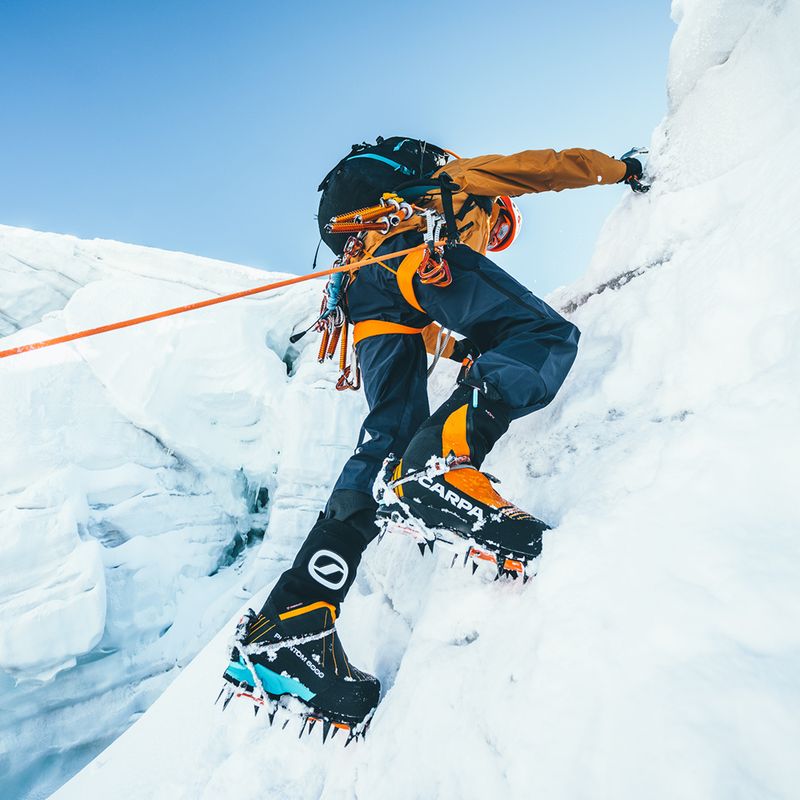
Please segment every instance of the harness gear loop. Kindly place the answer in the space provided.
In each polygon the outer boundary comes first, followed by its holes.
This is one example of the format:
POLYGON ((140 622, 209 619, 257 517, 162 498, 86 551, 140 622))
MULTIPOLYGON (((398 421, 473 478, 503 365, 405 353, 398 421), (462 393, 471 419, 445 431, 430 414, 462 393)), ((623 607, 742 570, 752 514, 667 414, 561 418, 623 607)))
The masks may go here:
MULTIPOLYGON (((360 386, 360 369, 357 362, 357 357, 354 350, 352 366, 348 366, 349 322, 342 302, 352 276, 352 273, 340 273, 330 277, 322 303, 322 312, 316 327, 322 334, 318 360, 321 364, 326 359, 332 359, 338 345, 340 349, 339 358, 340 375, 336 385, 338 391, 349 389, 357 390, 360 386), (350 378, 351 374, 355 375, 354 380, 350 378)), ((337 260, 337 264, 346 266, 363 253, 364 248, 363 241, 357 236, 351 236, 346 243, 343 254, 337 260)))
POLYGON ((439 243, 439 238, 444 220, 443 215, 432 209, 426 209, 424 213, 426 221, 426 230, 422 238, 427 246, 422 260, 417 270, 422 283, 444 287, 450 285, 452 277, 449 267, 443 256, 444 249, 439 243))
POLYGON ((411 217, 415 213, 413 207, 396 194, 390 192, 383 195, 378 205, 359 209, 332 217, 325 227, 325 232, 334 234, 357 233, 369 231, 377 231, 385 235, 394 227, 411 217))
POLYGON ((340 348, 339 363, 340 375, 336 384, 337 391, 344 391, 349 389, 356 390, 360 389, 360 367, 358 363, 355 347, 353 347, 353 358, 351 364, 347 364, 349 338, 349 323, 345 320, 341 326, 334 329, 327 352, 327 357, 332 359, 338 343, 340 348), (351 374, 356 377, 351 380, 351 374))

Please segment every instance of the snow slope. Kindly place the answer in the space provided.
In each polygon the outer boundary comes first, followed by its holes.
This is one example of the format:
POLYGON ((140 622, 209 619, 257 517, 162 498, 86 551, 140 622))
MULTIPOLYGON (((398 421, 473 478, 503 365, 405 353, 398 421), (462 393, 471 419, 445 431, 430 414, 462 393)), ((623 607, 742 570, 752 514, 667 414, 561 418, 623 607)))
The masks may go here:
MULTIPOLYGON (((487 469, 503 478, 506 496, 551 521, 537 578, 526 586, 489 583, 450 566, 446 554, 422 560, 413 544, 398 537, 370 547, 339 625, 353 662, 381 677, 385 692, 367 741, 346 749, 270 728, 240 703, 222 714, 213 706, 234 618, 229 621, 137 723, 53 797, 154 798, 478 798, 792 798, 800 782, 800 545, 795 501, 800 333, 798 270, 800 176, 792 156, 800 127, 800 1, 675 0, 672 13, 679 25, 671 52, 668 116, 652 137, 654 188, 648 196, 626 196, 607 223, 586 278, 550 298, 583 329, 581 352, 569 380, 552 407, 517 423, 488 459, 487 469)), ((350 436, 359 410, 353 398, 328 398, 323 402, 291 402, 284 433, 303 442, 304 458, 282 455, 269 529, 250 573, 263 581, 251 602, 245 594, 257 581, 242 582, 241 602, 258 606, 278 570, 300 541, 339 459, 321 445, 333 431, 304 440, 334 406, 350 436), (286 503, 278 526, 278 496, 286 503)), ((301 375, 328 380, 305 351, 282 392, 310 392, 301 375)), ((81 363, 113 383, 114 354, 83 351, 81 363)), ((121 379, 123 391, 109 390, 128 416, 149 405, 121 379)), ((431 387, 434 401, 447 394, 454 370, 444 364, 431 387)), ((207 470, 225 455, 215 450, 204 460, 200 440, 185 445, 207 470)), ((165 378, 163 367, 145 376, 148 383, 165 378)), ((191 363, 183 381, 200 370, 191 363)))

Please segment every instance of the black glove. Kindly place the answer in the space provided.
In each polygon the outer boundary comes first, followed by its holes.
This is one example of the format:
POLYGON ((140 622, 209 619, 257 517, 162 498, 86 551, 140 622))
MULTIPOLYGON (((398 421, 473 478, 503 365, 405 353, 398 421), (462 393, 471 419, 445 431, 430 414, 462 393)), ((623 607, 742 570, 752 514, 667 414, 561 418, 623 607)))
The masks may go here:
POLYGON ((628 157, 620 159, 626 166, 626 173, 622 180, 622 182, 628 183, 632 177, 637 180, 641 180, 643 169, 641 162, 637 159, 632 157, 628 157))
POLYGON ((626 165, 626 171, 625 175, 620 181, 629 185, 634 192, 647 192, 650 187, 641 183, 643 168, 641 163, 638 159, 631 157, 625 157, 620 160, 626 165))

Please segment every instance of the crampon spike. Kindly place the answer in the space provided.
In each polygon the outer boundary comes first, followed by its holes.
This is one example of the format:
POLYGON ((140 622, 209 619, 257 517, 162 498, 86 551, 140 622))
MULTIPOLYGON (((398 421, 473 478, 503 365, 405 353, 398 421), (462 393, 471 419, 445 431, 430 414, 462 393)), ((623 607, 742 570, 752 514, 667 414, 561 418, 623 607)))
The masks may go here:
POLYGON ((286 728, 290 721, 290 719, 286 719, 283 724, 282 726, 282 730, 284 730, 286 728))
POLYGON ((435 539, 430 539, 428 540, 427 541, 427 545, 432 554, 434 550, 435 539))
POLYGON ((261 707, 258 705, 254 705, 253 708, 254 716, 257 717, 261 707))
POLYGON ((522 560, 506 557, 503 561, 503 568, 504 574, 510 575, 512 578, 516 579, 520 576, 525 576, 525 565, 522 560))
POLYGON ((317 721, 317 719, 312 717, 307 717, 308 723, 308 731, 309 735, 311 734, 315 725, 317 721))
POLYGON ((305 730, 307 722, 307 718, 304 717, 302 720, 302 723, 300 731, 298 738, 302 738, 302 736, 305 730))
POLYGON ((422 556, 424 557, 426 550, 426 546, 427 546, 425 542, 418 542, 418 547, 422 556))
POLYGON ((325 743, 329 734, 331 727, 331 722, 327 720, 323 720, 323 732, 322 736, 323 744, 325 743))
POLYGON ((458 555, 456 552, 453 556, 450 567, 452 569, 458 557, 458 555))
POLYGON ((272 726, 277 712, 277 710, 273 710, 272 712, 268 713, 268 717, 270 726, 272 726))
POLYGON ((474 575, 478 568, 478 563, 474 561, 473 560, 472 567, 472 574, 474 575))
POLYGON ((235 694, 235 691, 232 686, 229 686, 225 695, 222 706, 222 710, 225 711, 235 694))

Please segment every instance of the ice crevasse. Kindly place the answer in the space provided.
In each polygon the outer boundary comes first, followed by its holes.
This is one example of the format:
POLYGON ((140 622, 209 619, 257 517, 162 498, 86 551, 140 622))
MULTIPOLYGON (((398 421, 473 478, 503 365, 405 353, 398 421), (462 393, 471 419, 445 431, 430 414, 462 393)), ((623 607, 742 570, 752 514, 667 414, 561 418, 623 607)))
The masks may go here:
MULTIPOLYGON (((335 375, 308 353, 289 344, 291 330, 318 302, 319 285, 275 293, 67 345, 5 359, 0 366, 0 528, 0 796, 45 797, 135 720, 240 606, 243 598, 272 579, 291 554, 292 541, 272 534, 260 560, 258 548, 266 526, 293 532, 318 505, 356 436, 361 396, 328 403, 335 375)), ((281 276, 177 253, 0 227, 0 271, 3 276, 4 349, 156 310, 261 285, 281 276)))

